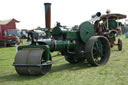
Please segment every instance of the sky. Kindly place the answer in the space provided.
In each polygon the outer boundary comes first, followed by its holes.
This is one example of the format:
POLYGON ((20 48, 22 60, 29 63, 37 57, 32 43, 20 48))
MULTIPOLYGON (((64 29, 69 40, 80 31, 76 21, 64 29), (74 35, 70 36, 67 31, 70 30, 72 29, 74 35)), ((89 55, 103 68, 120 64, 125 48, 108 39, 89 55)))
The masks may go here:
POLYGON ((44 3, 47 2, 52 3, 51 8, 51 27, 53 28, 56 24, 56 22, 60 22, 63 25, 69 26, 70 27, 75 25, 79 25, 83 22, 88 20, 92 18, 90 17, 97 12, 99 12, 99 11, 103 14, 105 14, 106 10, 109 9, 111 10, 111 13, 117 13, 128 14, 128 1, 126 0, 0 0, 0 20, 4 20, 14 18, 20 21, 20 23, 17 23, 17 28, 20 29, 31 29, 35 28, 39 26, 43 28, 45 27, 44 3))

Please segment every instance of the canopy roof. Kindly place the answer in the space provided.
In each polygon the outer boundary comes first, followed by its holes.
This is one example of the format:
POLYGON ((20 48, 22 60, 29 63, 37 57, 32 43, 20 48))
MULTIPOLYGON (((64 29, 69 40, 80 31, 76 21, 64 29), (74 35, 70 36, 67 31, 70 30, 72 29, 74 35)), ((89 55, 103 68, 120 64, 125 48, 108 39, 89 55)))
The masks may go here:
POLYGON ((127 17, 126 15, 120 14, 106 14, 108 15, 103 15, 99 18, 103 20, 108 18, 109 19, 115 19, 115 20, 119 19, 123 19, 127 17))

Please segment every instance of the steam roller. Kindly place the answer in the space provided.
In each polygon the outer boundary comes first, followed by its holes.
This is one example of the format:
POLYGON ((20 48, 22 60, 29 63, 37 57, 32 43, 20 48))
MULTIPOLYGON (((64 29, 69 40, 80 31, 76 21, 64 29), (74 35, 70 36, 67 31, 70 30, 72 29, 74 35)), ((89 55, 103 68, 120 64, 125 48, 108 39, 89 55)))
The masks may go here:
MULTIPOLYGON (((51 54, 51 52, 57 51, 61 53, 62 56, 64 56, 65 60, 71 64, 75 64, 83 62, 88 62, 90 65, 95 66, 99 66, 104 65, 108 62, 110 55, 110 46, 109 42, 107 38, 103 36, 96 36, 96 33, 93 24, 88 21, 86 21, 82 23, 78 26, 75 26, 71 28, 66 28, 68 27, 63 26, 58 22, 55 27, 51 29, 50 25, 51 21, 51 13, 50 11, 51 3, 45 3, 45 17, 46 27, 43 29, 48 29, 51 36, 48 38, 41 38, 33 36, 36 34, 32 33, 34 42, 30 45, 19 46, 18 48, 18 52, 15 57, 15 59, 13 65, 15 68, 16 72, 20 75, 44 75, 48 73, 51 69, 53 62, 51 54)), ((46 35, 47 37, 47 32, 46 35)))

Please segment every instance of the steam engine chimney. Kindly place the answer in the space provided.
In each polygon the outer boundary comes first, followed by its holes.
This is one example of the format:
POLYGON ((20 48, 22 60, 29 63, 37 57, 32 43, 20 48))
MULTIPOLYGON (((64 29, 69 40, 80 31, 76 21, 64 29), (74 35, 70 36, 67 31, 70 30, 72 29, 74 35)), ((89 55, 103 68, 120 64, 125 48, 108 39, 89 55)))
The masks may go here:
POLYGON ((45 27, 49 29, 50 31, 51 27, 51 3, 44 3, 45 9, 45 27))

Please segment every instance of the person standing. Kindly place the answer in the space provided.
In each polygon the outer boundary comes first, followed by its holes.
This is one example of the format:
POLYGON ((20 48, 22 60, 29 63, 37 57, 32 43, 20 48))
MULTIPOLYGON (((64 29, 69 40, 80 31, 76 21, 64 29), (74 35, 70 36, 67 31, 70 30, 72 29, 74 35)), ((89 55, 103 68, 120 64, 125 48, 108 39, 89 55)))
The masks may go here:
POLYGON ((27 41, 28 41, 30 45, 35 45, 36 43, 34 41, 34 33, 35 35, 34 30, 30 30, 28 33, 28 37, 27 41))
POLYGON ((16 54, 18 52, 18 48, 21 42, 19 37, 17 35, 13 35, 15 36, 15 38, 16 44, 15 42, 16 48, 16 54))

